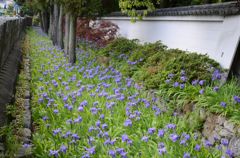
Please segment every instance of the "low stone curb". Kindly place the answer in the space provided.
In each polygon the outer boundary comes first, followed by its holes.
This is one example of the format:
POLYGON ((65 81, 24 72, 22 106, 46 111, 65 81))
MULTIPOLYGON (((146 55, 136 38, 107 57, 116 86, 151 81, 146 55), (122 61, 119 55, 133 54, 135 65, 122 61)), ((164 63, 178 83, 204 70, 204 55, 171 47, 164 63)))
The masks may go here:
MULTIPOLYGON (((25 56, 23 56, 23 60, 22 65, 23 63, 23 69, 21 70, 24 74, 24 79, 26 83, 27 81, 27 86, 26 86, 24 94, 22 99, 24 99, 24 103, 23 122, 23 128, 19 129, 19 132, 21 136, 22 144, 17 153, 16 158, 31 158, 32 156, 32 132, 31 130, 32 126, 31 113, 31 108, 30 101, 31 97, 30 88, 30 82, 31 78, 30 69, 30 61, 28 55, 28 54, 25 56)), ((23 53, 27 53, 29 52, 25 52, 23 53)))

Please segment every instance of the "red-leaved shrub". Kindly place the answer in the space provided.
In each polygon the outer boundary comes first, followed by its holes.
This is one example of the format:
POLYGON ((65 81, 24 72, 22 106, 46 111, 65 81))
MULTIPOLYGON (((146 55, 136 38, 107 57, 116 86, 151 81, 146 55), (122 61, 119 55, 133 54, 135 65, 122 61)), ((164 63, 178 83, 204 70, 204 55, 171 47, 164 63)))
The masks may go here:
POLYGON ((117 34, 119 27, 115 24, 109 21, 102 20, 98 20, 84 19, 78 18, 77 25, 77 38, 83 39, 94 42, 95 43, 99 46, 101 47, 104 46, 113 40, 114 40, 117 34))

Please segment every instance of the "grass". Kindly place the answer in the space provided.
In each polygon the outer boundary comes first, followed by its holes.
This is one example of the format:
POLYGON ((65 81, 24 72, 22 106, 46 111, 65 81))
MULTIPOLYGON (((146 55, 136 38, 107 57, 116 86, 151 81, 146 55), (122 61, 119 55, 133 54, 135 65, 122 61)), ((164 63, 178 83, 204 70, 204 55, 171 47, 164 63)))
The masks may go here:
MULTIPOLYGON (((214 158, 224 156, 226 151, 218 150, 215 146, 223 144, 209 144, 208 141, 202 143, 202 138, 198 131, 198 126, 201 120, 191 123, 185 119, 188 118, 198 119, 198 114, 192 114, 182 118, 174 115, 175 109, 170 106, 165 111, 157 98, 149 97, 141 85, 137 84, 131 79, 125 77, 116 68, 99 66, 97 62, 96 54, 92 50, 84 51, 80 49, 77 50, 77 63, 73 66, 67 63, 67 60, 61 50, 53 46, 47 37, 42 37, 32 30, 28 32, 30 44, 32 82, 31 80, 32 100, 32 113, 34 121, 34 131, 33 140, 35 157, 64 157, 68 158, 81 157, 97 157, 101 158, 112 157, 140 157, 144 158, 153 157, 164 157, 168 158, 177 157, 212 157, 214 158), (189 128, 190 125, 195 128, 189 128)), ((174 94, 168 94, 171 99, 174 94)), ((187 95, 187 89, 183 96, 187 95)))

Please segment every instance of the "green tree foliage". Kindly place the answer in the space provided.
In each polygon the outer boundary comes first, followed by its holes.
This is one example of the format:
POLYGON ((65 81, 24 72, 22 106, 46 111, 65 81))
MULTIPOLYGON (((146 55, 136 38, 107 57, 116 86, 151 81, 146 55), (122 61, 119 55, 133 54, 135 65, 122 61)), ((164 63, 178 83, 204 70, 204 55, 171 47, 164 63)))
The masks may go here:
POLYGON ((119 7, 120 7, 122 12, 127 14, 132 17, 137 17, 141 18, 143 16, 147 15, 147 13, 153 11, 155 9, 155 5, 159 4, 160 2, 160 0, 133 0, 135 1, 129 0, 119 0, 119 7), (144 11, 142 12, 137 12, 139 11, 136 11, 140 9, 144 11))

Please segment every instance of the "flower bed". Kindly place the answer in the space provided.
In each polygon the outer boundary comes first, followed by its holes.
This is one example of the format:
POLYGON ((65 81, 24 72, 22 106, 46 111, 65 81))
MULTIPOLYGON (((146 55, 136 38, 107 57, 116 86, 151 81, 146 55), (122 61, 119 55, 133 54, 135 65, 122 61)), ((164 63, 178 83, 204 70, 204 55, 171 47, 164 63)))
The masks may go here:
POLYGON ((208 140, 202 141, 200 133, 196 130, 191 128, 185 119, 174 115, 175 112, 173 108, 163 109, 157 98, 149 98, 142 87, 129 78, 125 78, 119 71, 112 67, 104 67, 98 65, 96 55, 91 52, 80 50, 77 51, 78 60, 75 66, 69 65, 63 53, 58 49, 52 46, 50 40, 45 37, 40 36, 33 31, 28 32, 31 43, 31 67, 32 83, 31 87, 32 93, 32 109, 34 124, 34 132, 33 136, 34 150, 35 157, 81 157, 85 158, 90 157, 141 157, 145 158, 152 157, 182 157, 186 158, 191 157, 220 157, 224 155, 231 157, 233 154, 227 147, 228 142, 224 139, 216 144, 211 144, 208 140), (226 149, 228 150, 220 150, 220 147, 226 149))

